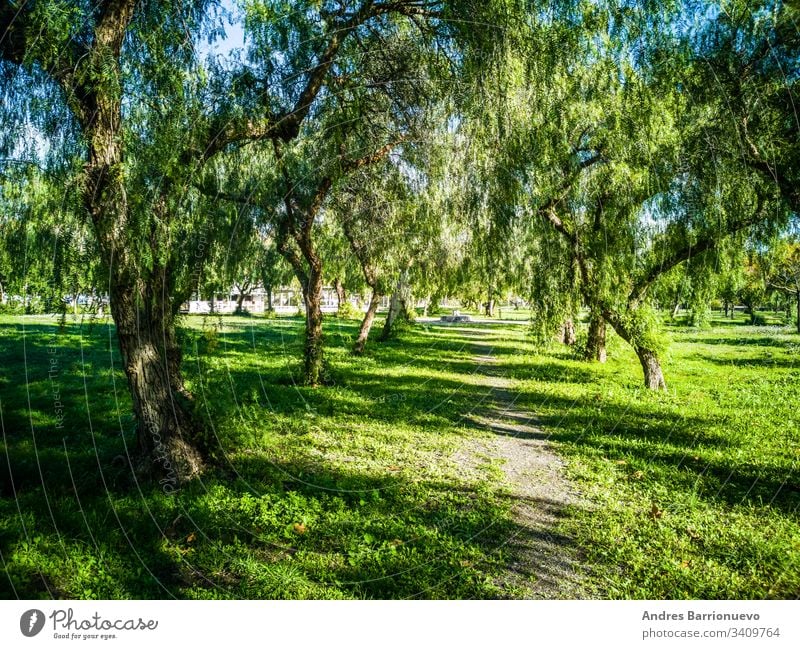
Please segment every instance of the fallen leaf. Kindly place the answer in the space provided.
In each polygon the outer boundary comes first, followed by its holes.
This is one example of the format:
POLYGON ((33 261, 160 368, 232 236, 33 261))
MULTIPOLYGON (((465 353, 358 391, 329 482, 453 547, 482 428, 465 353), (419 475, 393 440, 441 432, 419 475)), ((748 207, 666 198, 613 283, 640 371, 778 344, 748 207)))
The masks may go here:
POLYGON ((642 479, 644 475, 644 474, 641 470, 637 471, 632 474, 632 478, 637 479, 642 479))
POLYGON ((625 460, 617 460, 616 459, 615 464, 620 465, 627 465, 627 461, 625 460))
POLYGON ((680 567, 686 569, 688 569, 691 565, 691 561, 687 560, 685 560, 680 563, 680 567))
POLYGON ((194 531, 187 536, 186 541, 188 543, 192 543, 196 538, 194 531))
POLYGON ((396 472, 401 470, 401 467, 394 465, 392 465, 387 467, 387 470, 390 471, 396 472))
POLYGON ((301 523, 295 523, 293 526, 295 532, 299 534, 305 534, 307 531, 307 527, 305 524, 301 523))
POLYGON ((650 511, 650 517, 654 519, 654 520, 659 519, 663 517, 663 512, 654 502, 650 511))

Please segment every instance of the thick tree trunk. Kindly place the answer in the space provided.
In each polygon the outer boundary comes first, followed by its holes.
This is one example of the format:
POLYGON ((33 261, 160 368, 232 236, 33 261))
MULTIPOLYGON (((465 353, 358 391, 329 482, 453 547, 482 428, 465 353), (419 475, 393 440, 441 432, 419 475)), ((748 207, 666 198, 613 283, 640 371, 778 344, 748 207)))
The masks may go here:
POLYGON ((267 292, 267 311, 272 313, 273 309, 273 295, 272 286, 268 284, 265 288, 267 292))
POLYGON ((605 363, 607 359, 606 346, 606 323, 601 314, 592 312, 589 324, 587 343, 585 353, 585 360, 593 360, 601 363, 605 363))
POLYGON ((645 385, 648 389, 655 390, 666 390, 666 385, 659 359, 658 358, 656 352, 645 347, 639 346, 633 346, 641 364, 643 370, 645 385))
POLYGON ((617 334, 632 346, 639 360, 643 370, 645 386, 649 389, 656 390, 666 390, 666 384, 658 356, 656 351, 643 344, 627 328, 619 314, 609 309, 604 309, 602 314, 605 320, 612 325, 617 334))
POLYGON ((353 353, 359 355, 363 353, 374 319, 382 297, 374 288, 367 311, 365 314, 360 327, 359 333, 353 348, 353 353))
POLYGON ((571 346, 576 343, 576 331, 574 323, 572 318, 568 318, 563 324, 561 334, 561 340, 563 344, 571 346))
POLYGON ((201 429, 184 398, 185 391, 180 373, 180 355, 171 318, 163 321, 158 315, 168 312, 169 306, 155 302, 150 309, 141 308, 147 298, 158 300, 158 291, 137 301, 134 287, 111 284, 111 310, 116 326, 123 366, 131 393, 137 422, 137 448, 139 457, 134 462, 140 472, 158 477, 165 491, 174 491, 179 484, 197 475, 205 465, 199 442, 201 429))

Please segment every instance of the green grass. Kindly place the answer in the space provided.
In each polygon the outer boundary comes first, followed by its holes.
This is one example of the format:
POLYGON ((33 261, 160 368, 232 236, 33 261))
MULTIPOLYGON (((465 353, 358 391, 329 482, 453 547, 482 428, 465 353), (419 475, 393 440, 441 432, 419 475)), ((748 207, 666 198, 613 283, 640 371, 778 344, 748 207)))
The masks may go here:
POLYGON ((460 385, 460 372, 470 369, 470 351, 460 342, 434 342, 420 332, 408 332, 405 339, 380 346, 361 360, 346 353, 358 323, 331 319, 327 323, 332 387, 313 389, 298 386, 301 319, 186 319, 186 376, 203 414, 228 452, 222 466, 170 498, 156 488, 134 484, 114 460, 133 441, 130 405, 116 352, 107 324, 58 326, 51 318, 5 318, 0 329, 0 395, 4 434, 0 478, 0 551, 9 578, 0 582, 0 593, 7 597, 197 597, 282 598, 494 597, 504 595, 492 580, 504 560, 503 545, 514 527, 508 516, 509 503, 496 491, 497 471, 488 466, 466 477, 452 457, 465 436, 485 435, 458 422, 458 414, 479 395, 480 386, 460 385), (67 405, 64 429, 57 429, 48 374, 51 357, 58 358, 61 401, 67 405))
POLYGON ((586 504, 574 510, 568 527, 576 534, 604 592, 611 598, 793 598, 800 594, 800 475, 797 468, 800 457, 800 338, 785 328, 743 326, 744 316, 736 324, 718 322, 711 330, 696 331, 675 327, 670 331, 672 342, 665 366, 669 392, 659 395, 640 388, 640 372, 630 351, 616 338, 611 341, 610 361, 604 366, 587 366, 559 350, 543 356, 530 351, 519 358, 514 375, 522 381, 525 405, 535 411, 568 460, 570 474, 584 492, 586 504))
POLYGON ((800 591, 799 458, 800 338, 784 329, 721 323, 704 332, 671 327, 672 344, 665 366, 670 392, 662 395, 644 392, 634 356, 614 337, 610 342, 610 362, 603 366, 583 364, 562 347, 543 350, 527 341, 525 324, 446 327, 416 325, 386 344, 372 344, 360 360, 347 354, 358 323, 326 318, 326 349, 332 386, 314 389, 299 386, 302 321, 298 318, 186 318, 185 374, 202 414, 227 451, 222 465, 170 497, 156 487, 134 483, 118 457, 134 442, 130 403, 108 322, 58 324, 53 318, 0 316, 0 406, 3 434, 0 458, 0 552, 7 579, 0 578, 0 597, 147 598, 483 598, 516 596, 497 585, 507 557, 505 541, 518 532, 496 463, 485 461, 465 469, 456 452, 471 440, 491 437, 465 417, 486 395, 486 386, 475 372, 473 339, 493 344, 499 372, 517 379, 521 406, 537 414, 583 497, 564 521, 562 531, 575 536, 597 591, 611 598, 712 598, 795 597, 800 591), (54 385, 65 408, 62 429, 54 408, 54 385))

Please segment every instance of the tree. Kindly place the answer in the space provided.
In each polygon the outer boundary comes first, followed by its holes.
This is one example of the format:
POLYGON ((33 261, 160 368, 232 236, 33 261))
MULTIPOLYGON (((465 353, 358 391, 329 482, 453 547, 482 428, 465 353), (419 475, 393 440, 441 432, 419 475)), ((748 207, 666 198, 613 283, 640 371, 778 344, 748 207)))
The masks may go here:
POLYGON ((520 9, 501 2, 473 3, 408 0, 393 2, 302 3, 302 8, 285 14, 282 4, 256 0, 246 3, 245 25, 252 43, 249 54, 250 65, 240 70, 234 96, 249 118, 232 119, 213 147, 214 151, 234 141, 251 143, 249 163, 255 154, 263 159, 263 176, 255 168, 247 182, 225 187, 225 192, 256 201, 263 221, 273 226, 278 249, 293 269, 303 289, 306 312, 304 382, 316 386, 323 374, 323 347, 320 302, 324 265, 316 235, 317 226, 325 217, 326 206, 339 183, 359 168, 377 163, 392 151, 425 134, 419 128, 426 118, 425 106, 442 90, 457 71, 485 65, 495 37, 505 38, 503 28, 520 9), (466 15, 471 21, 481 16, 498 29, 479 34, 463 25, 466 15))
POLYGON ((796 303, 796 320, 797 333, 800 333, 800 241, 787 239, 780 242, 772 252, 771 267, 767 276, 767 284, 771 288, 795 299, 796 303))
POLYGON ((5 66, 15 66, 20 72, 6 89, 15 99, 13 107, 53 134, 53 124, 47 109, 53 105, 72 130, 54 133, 56 143, 67 139, 67 145, 52 149, 62 163, 75 154, 83 158, 80 195, 93 230, 103 268, 107 275, 112 313, 137 423, 138 468, 161 477, 167 490, 198 473, 204 464, 203 440, 179 374, 179 353, 173 320, 178 307, 174 299, 176 247, 170 248, 170 228, 175 222, 174 188, 170 165, 176 157, 166 154, 167 127, 175 127, 174 115, 160 115, 149 123, 142 119, 133 130, 129 121, 143 116, 149 109, 130 89, 156 89, 163 106, 183 107, 186 88, 178 81, 192 62, 191 43, 185 40, 185 29, 197 29, 203 3, 180 5, 179 10, 164 3, 139 4, 131 0, 105 0, 90 7, 81 5, 66 13, 58 2, 24 3, 4 2, 0 8, 0 54, 5 66), (138 149, 156 167, 134 166, 127 150, 138 149), (49 102, 31 102, 31 86, 49 102), (126 99, 131 107, 122 110, 126 99))
POLYGON ((728 149, 718 148, 711 157, 705 145, 709 131, 725 124, 726 114, 718 102, 695 89, 704 64, 691 46, 683 48, 674 41, 680 31, 641 29, 657 25, 655 21, 637 22, 637 12, 617 14, 598 5, 593 10, 598 33, 554 33, 549 24, 531 39, 536 50, 526 59, 522 81, 506 74, 502 104, 506 118, 497 132, 512 133, 502 150, 502 167, 510 171, 494 176, 529 216, 536 240, 555 234, 564 245, 550 249, 565 271, 540 284, 535 301, 541 304, 568 304, 566 297, 575 286, 595 317, 601 315, 637 353, 648 389, 664 389, 666 385, 659 360, 660 334, 651 288, 662 275, 690 261, 693 268, 704 268, 703 259, 718 254, 719 244, 736 235, 758 228, 779 227, 788 217, 773 184, 751 166, 741 164, 728 149), (540 51, 561 51, 565 43, 577 52, 566 66, 554 55, 545 75, 541 75, 540 51))
POLYGON ((378 167, 362 170, 348 179, 332 208, 336 214, 342 231, 359 266, 365 283, 371 292, 369 304, 362 320, 353 348, 353 353, 358 355, 363 353, 376 314, 382 299, 389 291, 390 278, 396 276, 399 249, 404 249, 408 241, 404 235, 404 227, 410 222, 404 209, 404 192, 405 184, 397 164, 385 159, 378 167))

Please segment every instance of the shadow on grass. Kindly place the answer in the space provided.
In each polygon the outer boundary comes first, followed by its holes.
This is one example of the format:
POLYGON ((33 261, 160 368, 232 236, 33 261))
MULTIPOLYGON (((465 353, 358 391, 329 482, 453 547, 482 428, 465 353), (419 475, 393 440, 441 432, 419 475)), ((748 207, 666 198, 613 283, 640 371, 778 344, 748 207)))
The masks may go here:
POLYGON ((721 366, 726 366, 740 368, 779 368, 800 370, 800 356, 796 359, 765 357, 723 358, 719 358, 708 355, 697 355, 706 362, 721 366))
MULTIPOLYGON (((412 479, 412 475, 372 475, 355 467, 344 470, 310 458, 297 463, 278 462, 256 453, 235 456, 230 467, 209 473, 171 498, 156 490, 114 492, 88 479, 78 485, 55 470, 57 457, 46 455, 47 471, 40 484, 19 488, 16 499, 0 499, 0 545, 6 576, 0 583, 2 598, 159 598, 184 597, 283 598, 492 598, 510 595, 491 576, 500 573, 508 543, 523 537, 532 549, 560 542, 554 533, 526 530, 510 520, 506 506, 492 495, 453 481, 412 479)), ((557 581, 559 567, 542 563, 530 577, 557 581)), ((73 467, 92 465, 93 458, 88 453, 70 458, 73 467)), ((19 452, 9 457, 13 465, 24 461, 19 452)))
POLYGON ((516 405, 536 414, 536 424, 541 426, 553 440, 585 448, 598 456, 644 468, 677 488, 684 489, 709 502, 724 502, 731 505, 750 504, 761 506, 767 504, 788 514, 796 511, 800 505, 800 474, 789 461, 741 461, 740 440, 724 432, 711 432, 716 422, 710 418, 697 415, 689 416, 651 406, 650 394, 639 400, 621 403, 598 398, 588 394, 572 399, 536 389, 528 391, 516 405))
MULTIPOLYGON (((71 597, 142 598, 226 596, 244 598, 321 597, 495 597, 508 594, 490 576, 500 573, 504 549, 512 538, 527 538, 531 552, 548 550, 538 543, 562 542, 552 530, 528 531, 510 520, 507 504, 490 491, 452 480, 431 480, 405 473, 376 475, 360 467, 344 469, 311 454, 290 463, 253 444, 245 454, 232 437, 222 440, 235 449, 231 467, 213 472, 172 498, 150 487, 140 492, 114 460, 133 439, 129 399, 108 329, 26 325, 24 329, 3 324, 0 333, 0 398, 4 436, 0 470, 0 551, 8 580, 0 580, 0 597, 71 597), (64 426, 60 429, 54 410, 54 382, 65 410, 64 426), (56 378, 51 380, 52 358, 58 359, 56 378)), ((388 344, 369 343, 367 356, 355 360, 345 352, 358 323, 346 322, 327 334, 336 387, 309 389, 286 381, 302 348, 302 320, 271 321, 252 318, 242 325, 227 323, 222 333, 205 336, 193 321, 184 328, 186 373, 213 424, 227 436, 239 421, 255 422, 270 434, 277 434, 265 413, 304 423, 310 412, 326 418, 343 412, 364 421, 425 426, 429 429, 488 428, 469 414, 486 401, 489 388, 473 378, 509 375, 518 370, 517 343, 506 339, 503 327, 413 328, 388 344), (493 348, 495 363, 475 364, 476 343, 493 348)), ((596 369, 574 367, 571 361, 536 356, 524 371, 534 387, 509 399, 532 414, 552 439, 586 448, 603 456, 661 470, 675 487, 689 491, 700 481, 698 496, 712 502, 764 504, 789 512, 797 507, 797 474, 781 467, 737 462, 736 443, 722 434, 709 434, 711 420, 661 410, 647 397, 616 402, 597 398, 591 386, 596 369), (575 398, 556 392, 569 384, 578 387, 575 398)), ((534 575, 539 579, 558 579, 544 563, 534 575)), ((508 430, 490 428, 495 434, 519 434, 508 430)))
POLYGON ((711 345, 719 345, 737 347, 769 347, 781 349, 788 349, 797 344, 799 339, 791 340, 786 340, 781 332, 781 338, 771 337, 747 337, 735 338, 727 336, 713 336, 699 335, 694 339, 690 341, 700 344, 711 345))
MULTIPOLYGON (((30 598, 300 597, 451 598, 488 598, 512 595, 491 577, 501 571, 508 539, 529 537, 534 548, 539 539, 509 520, 508 504, 491 491, 453 480, 421 479, 412 472, 375 475, 356 466, 343 469, 309 453, 296 461, 281 460, 258 448, 233 453, 231 467, 213 470, 172 497, 150 486, 138 486, 117 458, 134 439, 124 379, 106 328, 86 329, 26 324, 24 346, 21 329, 4 328, 0 370, 4 440, 0 469, 0 548, 5 576, 0 582, 0 596, 30 598), (62 426, 52 410, 54 385, 66 412, 62 426), (12 372, 27 365, 27 380, 14 382, 12 372), (50 377, 53 356, 58 357, 58 373, 50 377)), ((331 404, 361 417, 400 421, 443 402, 442 423, 452 419, 485 390, 450 378, 435 377, 426 383, 424 400, 417 402, 419 383, 413 375, 387 376, 373 386, 370 379, 376 365, 394 361, 401 353, 388 346, 377 352, 371 368, 355 371, 362 361, 342 361, 347 385, 316 390, 275 383, 286 373, 285 363, 249 364, 241 358, 267 353, 291 336, 287 349, 301 349, 296 326, 289 326, 290 333, 230 328, 218 336, 186 335, 187 376, 210 369, 211 360, 230 359, 229 369, 200 377, 216 425, 235 417, 240 406, 259 402, 260 389, 266 384, 273 413, 301 419, 310 406, 322 411, 331 404), (399 409, 385 403, 375 410, 373 400, 385 398, 387 392, 408 396, 399 409)), ((543 564, 535 572, 538 579, 556 579, 543 564)), ((456 351, 459 341, 437 341, 456 351)))

